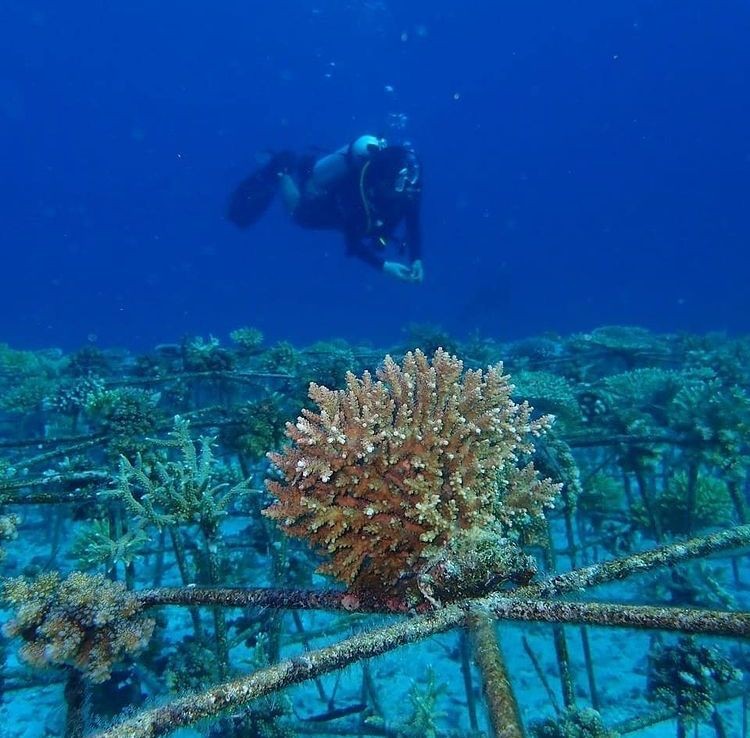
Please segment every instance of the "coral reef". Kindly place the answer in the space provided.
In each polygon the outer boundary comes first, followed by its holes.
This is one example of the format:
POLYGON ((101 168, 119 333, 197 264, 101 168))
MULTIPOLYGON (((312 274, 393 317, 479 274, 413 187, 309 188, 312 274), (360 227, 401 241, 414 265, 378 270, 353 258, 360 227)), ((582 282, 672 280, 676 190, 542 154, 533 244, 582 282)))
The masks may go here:
POLYGON ((107 680, 116 662, 143 649, 150 639, 155 621, 142 616, 142 603, 120 583, 109 581, 103 577, 74 572, 63 580, 57 572, 43 574, 31 581, 22 578, 7 580, 3 587, 3 599, 15 609, 15 616, 5 624, 4 632, 7 637, 18 636, 25 642, 19 654, 30 664, 39 667, 65 665, 75 667, 89 680, 96 683, 107 680))
MULTIPOLYGON (((532 451, 531 438, 547 431, 553 419, 547 415, 532 420, 529 404, 511 401, 511 384, 500 366, 463 373, 463 362, 438 348, 431 361, 420 351, 407 353, 401 366, 387 356, 375 379, 367 372, 359 379, 348 373, 346 390, 337 391, 311 384, 310 396, 321 412, 305 410, 295 425, 287 424, 287 434, 293 444, 270 457, 283 476, 283 481, 269 480, 268 489, 278 500, 263 513, 279 522, 291 536, 306 538, 315 549, 331 558, 320 570, 333 574, 355 591, 383 592, 390 595, 415 597, 420 587, 419 575, 440 573, 442 594, 447 595, 467 573, 472 558, 449 555, 449 544, 454 551, 476 550, 477 546, 464 540, 483 541, 482 554, 508 565, 508 549, 514 528, 542 514, 543 509, 552 505, 559 488, 548 479, 540 479, 532 463, 522 459, 532 451), (489 550, 494 539, 496 552, 489 550)), ((529 561, 522 561, 521 571, 528 579, 529 561)), ((509 580, 520 572, 503 568, 509 580)))
POLYGON ((214 337, 161 345, 142 356, 90 346, 72 356, 59 351, 19 352, 0 345, 0 544, 6 543, 3 571, 26 577, 7 581, 6 633, 17 636, 26 665, 9 655, 0 675, 6 709, 48 714, 50 696, 64 706, 67 738, 91 734, 123 709, 122 722, 101 729, 107 738, 153 738, 192 724, 202 735, 285 736, 321 733, 442 736, 531 735, 533 718, 544 738, 668 734, 686 736, 691 725, 708 734, 741 736, 746 680, 734 679, 736 666, 747 672, 746 641, 750 634, 747 587, 750 341, 719 336, 660 336, 629 328, 610 327, 567 338, 552 335, 516 342, 450 339, 437 330, 423 331, 423 346, 450 345, 461 358, 390 349, 393 359, 380 364, 386 350, 337 340, 300 347, 262 344, 253 329, 239 330, 226 348, 214 337), (320 560, 346 586, 332 589, 312 572, 320 560), (155 636, 135 660, 129 647, 142 645, 152 627, 155 636), (647 671, 641 658, 649 640, 656 645, 647 671), (269 476, 270 495, 251 481, 269 476), (69 575, 71 567, 107 576, 69 575), (304 407, 298 426, 283 426, 304 407), (679 643, 669 632, 697 637, 679 643), (506 364, 479 371, 502 357, 506 364))

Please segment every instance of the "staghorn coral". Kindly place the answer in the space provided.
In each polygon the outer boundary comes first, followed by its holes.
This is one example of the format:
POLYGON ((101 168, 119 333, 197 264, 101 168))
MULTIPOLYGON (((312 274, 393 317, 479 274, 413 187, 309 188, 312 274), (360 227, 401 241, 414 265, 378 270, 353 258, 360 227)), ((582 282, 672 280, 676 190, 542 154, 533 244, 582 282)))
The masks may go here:
POLYGON ((453 354, 458 354, 459 350, 457 342, 444 329, 438 325, 427 323, 419 323, 413 322, 406 326, 405 331, 407 335, 406 345, 417 348, 427 355, 432 355, 439 348, 453 354))
POLYGON ((548 336, 537 336, 518 340, 506 346, 505 353, 508 358, 508 363, 512 362, 514 367, 538 367, 554 363, 562 357, 564 347, 561 339, 548 336))
POLYGON ((700 449, 700 457, 707 462, 721 468, 735 479, 744 479, 750 459, 747 440, 750 429, 750 395, 740 386, 726 386, 717 378, 704 372, 695 372, 693 376, 686 378, 669 406, 669 426, 700 449))
MULTIPOLYGON (((567 424, 574 425, 582 419, 581 410, 575 395, 574 386, 564 377, 545 371, 526 371, 522 370, 513 374, 515 388, 513 393, 514 397, 521 397, 534 404, 538 411, 554 413, 555 417, 567 424)), ((559 425, 555 428, 559 430, 559 425)))
POLYGON ((109 357, 101 350, 93 345, 87 345, 71 355, 67 363, 66 371, 71 376, 78 378, 90 376, 104 376, 109 374, 111 367, 109 357))
POLYGON ((396 729, 397 738, 437 738, 440 734, 437 723, 446 716, 438 707, 439 700, 447 690, 446 684, 438 683, 434 670, 428 666, 422 684, 413 683, 408 696, 411 712, 396 729))
POLYGON ((111 389, 102 389, 91 393, 87 401, 85 408, 94 425, 112 437, 108 450, 112 457, 117 458, 122 454, 132 460, 139 453, 143 452, 149 447, 145 437, 154 431, 157 425, 157 405, 160 399, 161 394, 130 387, 123 387, 111 389))
MULTIPOLYGON (((675 535, 685 535, 689 533, 691 523, 697 529, 715 527, 727 527, 731 525, 733 512, 732 503, 726 484, 723 480, 707 473, 698 473, 695 481, 694 500, 694 510, 690 506, 690 478, 684 471, 677 471, 667 482, 666 486, 655 502, 655 512, 659 518, 662 530, 675 535)), ((642 511, 635 509, 636 517, 642 511)), ((638 522, 646 524, 642 519, 638 522)))
POLYGON ((142 605, 135 595, 126 591, 123 584, 75 571, 62 581, 58 572, 44 573, 34 580, 18 579, 5 580, 2 598, 15 608, 15 616, 4 625, 4 634, 9 637, 20 636, 25 642, 20 652, 22 658, 32 666, 41 667, 64 665, 75 667, 88 679, 95 683, 106 681, 110 676, 114 664, 125 656, 138 652, 147 645, 154 628, 154 620, 141 617, 142 605))
POLYGON ((44 399, 45 409, 76 419, 87 406, 93 396, 100 394, 104 391, 104 384, 102 379, 93 375, 87 375, 73 379, 69 379, 54 388, 54 392, 44 399))
POLYGON ((532 421, 530 405, 511 401, 512 387, 501 365, 464 373, 461 361, 438 348, 431 362, 420 350, 406 354, 401 367, 387 356, 375 379, 366 371, 360 379, 348 373, 346 390, 336 391, 311 383, 309 394, 321 412, 305 410, 295 425, 287 423, 287 435, 293 443, 281 453, 269 456, 284 477, 282 481, 268 480, 268 489, 278 500, 263 512, 280 523, 289 535, 306 538, 315 549, 331 557, 320 569, 344 581, 353 592, 380 593, 409 600, 420 593, 430 599, 437 581, 441 598, 450 599, 467 593, 456 589, 459 582, 477 580, 470 572, 476 565, 497 579, 499 566, 507 578, 529 579, 534 567, 528 557, 518 556, 508 536, 550 507, 559 488, 548 479, 541 480, 532 463, 523 463, 520 458, 534 450, 530 439, 547 431, 553 419, 547 415, 532 421), (465 554, 476 549, 476 558, 465 554))
POLYGON ((343 340, 315 342, 304 351, 304 362, 298 373, 301 379, 305 380, 305 387, 311 382, 328 386, 340 386, 345 380, 347 372, 353 371, 356 364, 356 360, 352 347, 343 340))
POLYGON ((256 354, 260 352, 264 338, 263 333, 258 329, 251 327, 242 327, 230 332, 230 337, 237 347, 239 353, 246 356, 256 354))
POLYGON ((269 450, 279 448, 284 439, 284 419, 289 416, 283 412, 283 397, 277 393, 270 396, 248 401, 241 405, 233 407, 227 424, 222 427, 218 440, 223 446, 239 453, 252 462, 262 459, 269 450))
POLYGON ((228 371, 234 368, 235 358, 231 352, 220 345, 220 341, 212 335, 207 341, 200 337, 187 338, 183 341, 181 349, 183 364, 186 371, 203 372, 209 372, 228 371))
POLYGON ((644 352, 659 355, 666 349, 663 338, 650 332, 644 328, 636 326, 609 325, 598 327, 588 333, 572 335, 569 341, 571 348, 578 350, 606 349, 613 355, 618 355, 631 359, 644 352))
POLYGON ((118 536, 111 528, 110 523, 106 520, 94 519, 77 534, 71 550, 71 555, 78 560, 79 566, 83 569, 89 569, 103 565, 108 572, 114 569, 117 564, 121 562, 128 565, 134 561, 143 547, 149 540, 145 532, 137 526, 125 532, 118 536))
POLYGON ((55 383, 46 377, 36 376, 31 376, 26 378, 19 378, 12 384, 0 391, 0 410, 16 414, 29 414, 42 408, 42 405, 55 383))
POLYGON ((605 376, 600 382, 601 398, 607 408, 610 421, 615 428, 627 432, 634 430, 651 430, 654 426, 661 427, 667 422, 667 407, 686 379, 684 372, 657 368, 641 368, 605 376))
POLYGON ((120 460, 120 469, 111 495, 121 500, 132 515, 142 522, 160 527, 185 523, 195 523, 210 536, 215 535, 228 506, 236 497, 247 492, 250 479, 231 484, 229 480, 233 478, 216 458, 212 450, 214 438, 201 437, 196 445, 192 439, 188 420, 175 415, 174 427, 169 440, 158 442, 162 447, 175 449, 179 456, 173 460, 145 461, 139 454, 134 465, 123 455, 120 460))
POLYGON ((294 374, 298 367, 301 361, 300 354, 291 343, 285 341, 281 341, 276 343, 263 352, 260 362, 261 368, 269 372, 276 372, 284 374, 294 374))

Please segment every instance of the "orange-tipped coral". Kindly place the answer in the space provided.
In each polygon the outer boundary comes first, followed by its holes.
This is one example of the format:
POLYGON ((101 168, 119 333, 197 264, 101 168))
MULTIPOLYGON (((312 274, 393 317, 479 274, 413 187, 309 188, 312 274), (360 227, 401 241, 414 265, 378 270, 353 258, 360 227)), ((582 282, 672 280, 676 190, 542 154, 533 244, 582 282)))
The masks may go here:
POLYGON ((143 604, 120 583, 110 581, 101 576, 74 572, 62 581, 57 571, 40 575, 36 580, 13 579, 3 582, 3 599, 15 608, 15 616, 4 625, 4 634, 10 637, 20 636, 25 642, 19 655, 32 666, 41 667, 65 665, 74 667, 93 683, 107 681, 115 662, 142 649, 148 644, 156 622, 141 615, 143 604))
POLYGON ((470 594, 458 581, 470 582, 472 566, 484 569, 479 577, 486 586, 488 570, 495 582, 517 576, 529 578, 533 564, 505 538, 513 525, 542 514, 558 492, 558 485, 540 478, 531 463, 522 464, 521 457, 533 451, 531 440, 551 426, 551 416, 531 420, 531 407, 511 401, 511 384, 501 365, 464 373, 461 361, 438 348, 431 362, 421 351, 409 352, 400 366, 387 356, 375 379, 367 372, 360 378, 347 374, 347 389, 336 391, 311 383, 309 394, 321 411, 304 410, 296 425, 287 424, 287 435, 292 443, 281 453, 269 456, 283 475, 283 481, 267 481, 268 489, 278 500, 263 512, 280 523, 288 534, 307 539, 314 549, 331 557, 321 570, 341 579, 355 592, 401 597, 436 594, 442 599, 470 594))

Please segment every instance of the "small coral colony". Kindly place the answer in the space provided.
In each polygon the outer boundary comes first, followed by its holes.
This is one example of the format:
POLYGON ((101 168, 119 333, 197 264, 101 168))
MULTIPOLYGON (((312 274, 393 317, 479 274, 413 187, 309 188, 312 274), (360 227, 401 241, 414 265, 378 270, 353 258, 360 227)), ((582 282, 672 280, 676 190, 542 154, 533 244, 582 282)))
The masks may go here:
POLYGON ((284 342, 267 346, 257 329, 238 329, 229 342, 191 337, 141 355, 89 347, 74 353, 0 349, 0 528, 4 633, 2 697, 10 735, 157 736, 186 726, 202 735, 263 736, 321 735, 575 737, 747 735, 748 601, 748 429, 750 425, 750 340, 716 335, 656 335, 641 329, 613 326, 567 337, 549 336, 502 344, 478 338, 459 342, 432 326, 411 326, 404 345, 384 350, 337 341, 298 348, 284 342))

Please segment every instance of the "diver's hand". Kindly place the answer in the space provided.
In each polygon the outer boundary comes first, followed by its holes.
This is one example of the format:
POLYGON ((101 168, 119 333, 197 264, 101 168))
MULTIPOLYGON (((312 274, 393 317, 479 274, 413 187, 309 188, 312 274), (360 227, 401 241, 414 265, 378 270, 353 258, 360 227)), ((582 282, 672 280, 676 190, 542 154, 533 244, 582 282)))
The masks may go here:
POLYGON ((385 261, 383 264, 383 269, 384 273, 390 276, 403 281, 412 281, 412 269, 409 267, 401 263, 392 261, 385 261))
POLYGON ((410 274, 411 281, 419 283, 423 282, 424 278, 424 268, 421 260, 416 260, 412 262, 410 274))

